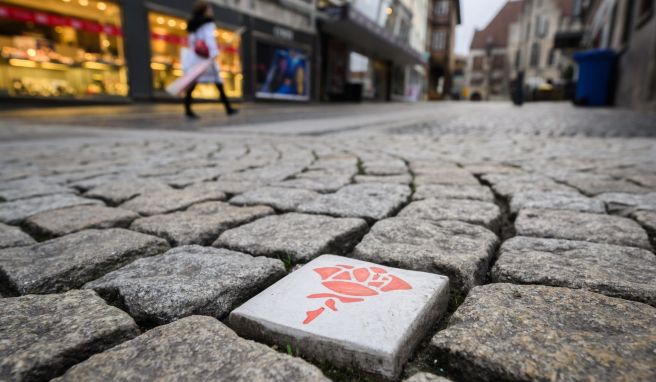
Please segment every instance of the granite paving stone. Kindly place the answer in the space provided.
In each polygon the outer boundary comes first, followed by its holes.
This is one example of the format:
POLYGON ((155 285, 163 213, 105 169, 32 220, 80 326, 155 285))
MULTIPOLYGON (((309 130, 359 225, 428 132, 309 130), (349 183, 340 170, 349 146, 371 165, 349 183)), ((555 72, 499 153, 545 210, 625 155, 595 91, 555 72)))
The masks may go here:
POLYGON ((637 248, 566 240, 515 237, 503 243, 500 250, 500 255, 491 271, 491 279, 495 282, 504 282, 524 284, 537 284, 586 289, 609 296, 633 300, 656 306, 656 256, 649 251, 637 248))
POLYGON ((284 347, 289 343, 296 353, 308 358, 349 369, 354 368, 392 378, 398 377, 404 363, 411 355, 414 349, 430 328, 446 310, 448 304, 449 286, 447 277, 426 273, 392 268, 339 256, 323 255, 290 274, 231 312, 228 323, 239 335, 284 347))
POLYGON ((45 295, 31 295, 13 298, 0 299, 0 379, 8 381, 46 381, 61 374, 69 367, 95 353, 100 352, 138 335, 140 331, 132 318, 124 312, 108 305, 92 291, 74 290, 63 294, 45 295))
POLYGON ((102 230, 85 230, 30 246, 4 249, 0 250, 0 289, 9 294, 56 293, 79 287, 89 281, 93 280, 138 258, 159 254, 169 249, 168 243, 163 239, 119 228, 102 230))
POLYGON ((151 325, 167 323, 183 317, 196 314, 213 316, 220 319, 227 315, 234 308, 270 285, 285 275, 285 265, 279 260, 262 257, 256 257, 228 250, 193 245, 174 248, 163 254, 140 259, 83 286, 94 290, 107 300, 125 310, 138 322, 151 325))
POLYGON ((325 216, 294 213, 288 213, 283 215, 269 216, 257 220, 253 222, 224 232, 213 245, 217 247, 224 247, 258 256, 280 257, 282 259, 290 259, 295 263, 308 261, 322 254, 328 253, 345 254, 353 248, 366 232, 368 227, 364 220, 355 218, 337 218, 325 216))
POLYGON ((641 194, 617 193, 606 193, 596 196, 596 198, 606 203, 608 209, 610 213, 626 215, 636 210, 645 210, 656 211, 656 192, 641 194))
POLYGON ((207 182, 202 183, 207 187, 212 187, 213 190, 222 192, 226 194, 234 195, 239 194, 262 187, 264 186, 264 182, 254 181, 237 181, 217 180, 219 181, 207 182))
POLYGON ((396 267, 442 274, 449 277, 451 289, 465 294, 470 288, 483 282, 490 261, 498 244, 498 237, 489 230, 479 226, 457 221, 434 221, 397 217, 379 221, 355 248, 352 256, 358 259, 396 267))
POLYGON ((230 199, 231 204, 248 206, 253 205, 268 205, 280 211, 293 211, 301 204, 309 202, 318 197, 318 193, 310 190, 281 187, 261 187, 236 196, 230 199))
POLYGON ((428 185, 418 185, 412 197, 413 200, 421 200, 430 198, 445 199, 463 199, 478 200, 488 202, 494 202, 495 198, 490 188, 480 185, 468 185, 446 184, 435 185, 430 184, 428 185))
POLYGON ((19 227, 10 226, 2 223, 0 223, 0 249, 14 247, 27 246, 37 243, 34 239, 26 233, 22 231, 19 227))
POLYGON ((10 201, 15 200, 55 194, 69 194, 74 191, 70 188, 49 182, 38 177, 37 176, 4 183, 0 188, 0 201, 10 201))
POLYGON ((104 205, 101 201, 87 198, 83 198, 73 194, 55 194, 0 203, 0 222, 12 224, 19 224, 29 217, 38 213, 55 209, 74 206, 95 204, 98 205, 104 205))
POLYGON ((564 181, 568 184, 578 189, 586 195, 593 196, 605 193, 635 193, 637 194, 650 192, 650 189, 640 186, 625 180, 617 179, 604 175, 588 174, 578 174, 566 178, 564 181))
POLYGON ((321 214, 344 217, 358 217, 373 220, 377 220, 382 219, 391 215, 402 207, 412 193, 408 186, 396 184, 363 183, 346 186, 334 194, 323 195, 311 202, 306 203, 299 205, 299 211, 303 212, 321 214))
POLYGON ((333 193, 351 182, 350 177, 334 176, 327 176, 329 177, 317 178, 296 178, 274 183, 272 185, 276 187, 283 187, 308 190, 323 193, 333 193))
POLYGON ((415 374, 409 378, 405 379, 404 382, 451 382, 449 379, 429 373, 425 372, 415 374))
POLYGON ((191 316, 153 329, 135 338, 96 355, 66 371, 65 375, 53 381, 59 382, 92 380, 97 381, 160 381, 165 382, 202 380, 207 381, 261 382, 287 382, 291 381, 314 382, 330 382, 318 368, 298 358, 283 354, 264 345, 241 338, 215 318, 204 316, 191 316))
POLYGON ((651 249, 647 234, 642 227, 633 220, 617 216, 585 213, 561 210, 525 209, 519 213, 515 222, 516 235, 523 236, 576 240, 610 244, 637 247, 647 249, 651 249))
POLYGON ((642 303, 609 297, 583 290, 531 285, 518 285, 499 283, 474 288, 451 318, 447 328, 437 333, 431 340, 430 349, 441 359, 445 359, 451 371, 465 381, 557 381, 601 380, 618 381, 648 381, 656 379, 656 354, 653 349, 656 338, 656 308, 642 303))
POLYGON ((173 245, 187 245, 192 244, 209 245, 218 238, 221 233, 228 229, 274 213, 273 209, 267 206, 239 207, 222 202, 206 202, 193 205, 184 211, 146 217, 135 220, 130 227, 130 229, 164 238, 173 245))
POLYGON ((479 181, 470 173, 464 170, 459 169, 455 170, 445 170, 438 172, 437 171, 423 174, 416 174, 413 182, 417 185, 438 184, 465 185, 480 185, 479 181))
POLYGON ((631 217, 644 227, 645 229, 652 237, 656 237, 656 211, 636 211, 631 214, 631 217))
POLYGON ((381 183, 404 184, 410 184, 412 181, 412 176, 405 174, 400 175, 386 175, 382 176, 378 175, 356 175, 353 180, 357 183, 381 183))
POLYGON ((605 214, 606 212, 605 204, 598 199, 590 198, 579 193, 571 192, 532 192, 521 192, 513 194, 510 200, 510 209, 511 213, 516 214, 519 210, 524 208, 566 210, 582 212, 605 214))
POLYGON ((411 203, 399 212, 398 216, 414 219, 422 219, 435 221, 448 220, 452 220, 461 221, 473 224, 481 225, 495 232, 500 228, 501 216, 501 212, 498 206, 493 203, 473 200, 459 199, 442 199, 430 198, 411 203))
POLYGON ((147 216, 162 214, 182 210, 194 204, 209 201, 220 201, 225 199, 226 195, 222 192, 215 189, 211 184, 200 183, 184 189, 179 189, 161 190, 143 194, 132 199, 121 205, 122 208, 132 210, 142 215, 147 216))
POLYGON ((143 194, 150 194, 165 190, 172 190, 169 186, 159 180, 148 178, 127 177, 126 179, 115 180, 103 183, 91 189, 85 193, 85 196, 101 199, 112 205, 118 205, 128 200, 143 194))
POLYGON ((556 182, 552 179, 542 175, 532 174, 524 175, 502 174, 487 174, 482 176, 483 180, 492 186, 494 192, 506 198, 510 198, 515 194, 525 192, 578 192, 575 188, 556 182))
POLYGON ((139 217, 135 212, 118 208, 113 208, 97 205, 81 205, 42 212, 32 216, 25 220, 24 225, 27 230, 40 237, 46 237, 48 238, 60 236, 86 229, 125 228, 129 226, 132 221, 139 217))

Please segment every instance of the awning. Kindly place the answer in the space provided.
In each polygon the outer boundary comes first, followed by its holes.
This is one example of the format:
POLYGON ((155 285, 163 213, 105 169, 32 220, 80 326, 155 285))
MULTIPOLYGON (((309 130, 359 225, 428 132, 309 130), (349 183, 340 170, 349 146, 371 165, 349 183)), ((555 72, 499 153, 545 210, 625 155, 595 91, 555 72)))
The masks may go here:
POLYGON ((339 38, 349 43, 361 53, 377 58, 391 61, 399 65, 413 65, 418 64, 423 65, 428 61, 422 54, 411 47, 408 43, 403 41, 355 9, 349 3, 341 6, 332 6, 322 10, 321 24, 321 30, 328 34, 339 38))

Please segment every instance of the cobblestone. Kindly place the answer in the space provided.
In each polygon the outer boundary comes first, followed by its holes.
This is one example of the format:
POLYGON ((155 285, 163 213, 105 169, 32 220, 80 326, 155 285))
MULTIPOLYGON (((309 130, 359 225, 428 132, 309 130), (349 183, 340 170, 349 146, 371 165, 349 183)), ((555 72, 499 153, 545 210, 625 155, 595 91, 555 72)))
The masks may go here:
POLYGON ((233 227, 250 222, 264 216, 272 214, 274 211, 268 206, 239 207, 221 202, 206 202, 193 205, 184 211, 161 215, 157 215, 138 219, 129 227, 134 230, 161 237, 167 240, 173 245, 188 245, 192 244, 209 245, 217 239, 221 233, 233 227))
MULTIPOLYGON (((313 351, 282 342, 274 349, 238 337, 213 317, 187 317, 195 313, 224 318, 247 298, 262 292, 287 269, 293 276, 305 263, 329 252, 385 266, 449 276, 451 322, 430 321, 410 362, 399 362, 406 378, 419 371, 429 371, 456 380, 653 380, 654 268, 656 238, 654 196, 656 192, 656 115, 619 110, 576 108, 566 104, 535 103, 519 108, 500 103, 362 104, 358 105, 257 107, 246 104, 227 127, 217 111, 189 128, 174 105, 78 108, 78 114, 117 110, 116 115, 61 117, 59 113, 19 111, 21 121, 1 113, 6 129, 0 129, 0 260, 0 311, 20 293, 58 293, 88 285, 98 289, 106 300, 125 309, 125 313, 109 307, 96 297, 75 300, 79 306, 40 317, 46 300, 53 310, 69 293, 24 297, 24 325, 41 321, 48 357, 49 378, 67 371, 64 380, 203 379, 260 381, 277 380, 326 380, 313 362, 335 380, 365 380, 370 377, 330 359, 316 363, 313 351), (49 351, 67 343, 57 323, 83 316, 86 305, 108 308, 79 329, 87 339, 106 338, 99 327, 117 312, 151 330, 136 339, 120 344, 138 333, 88 348, 87 353, 49 351), (291 116, 305 120, 280 123, 291 116), (340 112, 334 119, 325 108, 340 112), (322 118, 311 117, 318 107, 322 118), (300 112, 277 112, 286 107, 300 112), (271 118, 261 125, 251 121, 271 118), (79 128, 83 123, 101 128, 79 128)), ((0 349, 21 349, 21 330, 9 335, 0 327, 0 349)), ((407 302, 402 300, 371 320, 392 323, 407 302)), ((322 315, 336 317, 359 305, 339 302, 322 315)))
POLYGON ((430 346, 434 352, 448 360, 448 364, 462 380, 491 381, 550 380, 562 378, 570 380, 651 380, 656 378, 656 371, 652 366, 656 361, 653 345, 656 335, 656 308, 641 303, 608 297, 586 291, 532 285, 493 284, 474 288, 465 301, 451 318, 448 327, 433 337, 430 346))
POLYGON ((491 271, 491 279, 496 282, 508 282, 524 284, 537 284, 587 289, 610 296, 633 300, 656 306, 656 280, 653 276, 656 272, 656 255, 643 249, 577 241, 516 237, 505 242, 501 247, 499 257, 491 271))
POLYGON ((103 230, 86 230, 30 246, 4 249, 0 251, 0 288, 13 294, 48 293, 62 292, 82 285, 139 257, 150 256, 163 252, 169 248, 168 244, 162 239, 118 228, 103 230))
POLYGON ((446 275, 450 278, 451 287, 465 294, 472 286, 482 283, 488 265, 498 241, 497 236, 483 227, 455 221, 432 221, 397 217, 383 220, 376 223, 352 253, 355 258, 396 267, 436 273, 446 275))
POLYGON ((113 228, 117 227, 124 228, 128 227, 132 221, 140 216, 132 211, 116 208, 112 208, 96 205, 82 205, 72 207, 47 211, 29 217, 24 223, 27 229, 36 235, 49 238, 54 237, 61 236, 86 229, 98 229, 113 228))
POLYGON ((321 214, 344 217, 356 217, 374 220, 382 219, 391 215, 403 205, 411 194, 410 188, 404 185, 390 184, 363 183, 343 187, 335 194, 324 195, 310 202, 299 205, 299 211, 303 212, 321 214))
POLYGON ((518 235, 549 238, 567 239, 628 246, 651 249, 646 232, 635 222, 626 218, 608 215, 581 213, 570 211, 527 209, 520 212, 515 222, 516 231, 518 235))
POLYGON ((13 247, 26 246, 37 243, 34 239, 20 229, 20 228, 7 225, 0 223, 0 249, 13 247))
POLYGON ((68 370, 57 382, 89 380, 123 381, 146 380, 168 381, 193 380, 199 379, 208 380, 246 382, 285 382, 289 381, 328 382, 319 369, 297 358, 282 354, 263 345, 242 339, 227 327, 214 318, 201 316, 191 316, 153 329, 136 338, 94 356, 68 370))
POLYGON ((285 260, 290 259, 294 262, 305 262, 322 254, 329 253, 343 254, 351 250, 364 234, 368 227, 364 220, 353 218, 336 218, 324 216, 292 213, 282 215, 265 217, 254 222, 224 232, 213 245, 219 247, 223 247, 260 256, 278 257, 285 260))
POLYGON ((92 291, 71 291, 66 293, 42 296, 32 295, 0 300, 0 374, 4 380, 23 381, 46 381, 61 374, 69 367, 95 353, 100 352, 139 334, 139 330, 132 318, 124 312, 108 305, 92 291))
POLYGON ((194 314, 209 315, 221 319, 234 308, 274 282, 286 273, 282 261, 265 258, 254 258, 248 255, 228 250, 195 246, 183 246, 171 250, 161 255, 136 260, 132 263, 83 286, 93 289, 101 296, 124 309, 140 323, 161 324, 194 314))

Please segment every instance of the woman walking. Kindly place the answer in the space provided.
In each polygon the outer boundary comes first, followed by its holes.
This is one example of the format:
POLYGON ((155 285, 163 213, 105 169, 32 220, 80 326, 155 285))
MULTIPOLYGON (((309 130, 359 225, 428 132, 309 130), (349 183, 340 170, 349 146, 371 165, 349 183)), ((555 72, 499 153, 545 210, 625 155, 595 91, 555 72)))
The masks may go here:
POLYGON ((214 83, 218 90, 220 95, 220 99, 223 104, 228 115, 236 114, 238 110, 232 108, 227 98, 220 75, 220 69, 215 60, 219 53, 215 35, 216 28, 213 18, 213 10, 211 5, 205 1, 197 1, 192 10, 192 18, 187 22, 188 40, 188 44, 189 48, 185 50, 183 61, 183 66, 186 73, 197 64, 208 58, 212 59, 213 63, 208 70, 204 73, 187 89, 184 100, 185 110, 185 115, 190 119, 199 119, 198 115, 191 110, 192 95, 197 83, 214 83))

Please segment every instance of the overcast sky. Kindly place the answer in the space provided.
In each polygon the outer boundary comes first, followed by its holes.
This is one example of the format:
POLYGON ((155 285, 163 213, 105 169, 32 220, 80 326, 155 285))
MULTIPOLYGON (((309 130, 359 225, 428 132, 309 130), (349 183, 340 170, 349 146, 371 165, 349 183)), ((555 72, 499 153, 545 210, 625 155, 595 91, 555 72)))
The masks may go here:
POLYGON ((464 55, 468 53, 472 37, 476 28, 483 29, 507 0, 460 0, 462 16, 462 24, 457 27, 456 32, 456 53, 464 55))

